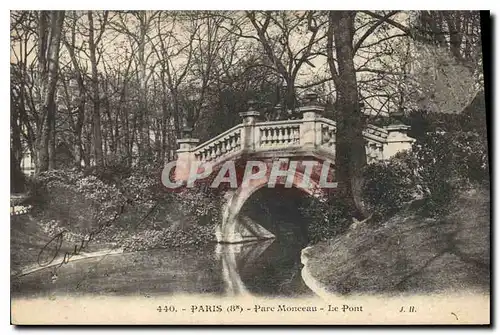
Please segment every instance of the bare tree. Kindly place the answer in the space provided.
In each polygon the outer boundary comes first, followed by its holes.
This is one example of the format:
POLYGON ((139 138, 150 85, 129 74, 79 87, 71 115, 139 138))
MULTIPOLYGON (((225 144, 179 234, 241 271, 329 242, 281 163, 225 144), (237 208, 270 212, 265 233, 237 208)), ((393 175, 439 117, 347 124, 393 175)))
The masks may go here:
POLYGON ((55 168, 55 116, 56 112, 55 97, 57 87, 59 60, 59 53, 62 27, 65 14, 65 11, 39 11, 38 67, 40 94, 39 119, 39 126, 37 130, 37 156, 36 173, 46 171, 50 168, 55 168))
POLYGON ((177 13, 173 12, 169 16, 159 12, 157 19, 157 32, 159 41, 158 46, 153 47, 159 61, 160 70, 158 76, 163 90, 162 107, 163 117, 165 118, 169 115, 168 110, 167 94, 169 94, 172 102, 173 112, 172 114, 176 136, 180 138, 182 125, 181 122, 182 108, 181 85, 185 84, 187 76, 191 69, 193 56, 193 44, 194 36, 198 29, 197 22, 193 23, 192 29, 187 38, 179 38, 179 34, 173 32, 182 29, 182 19, 177 13))
POLYGON ((316 44, 327 36, 323 34, 319 34, 321 27, 327 22, 320 19, 323 18, 313 11, 297 12, 271 12, 269 11, 259 12, 252 11, 245 14, 254 28, 257 36, 255 38, 260 42, 266 55, 277 72, 281 76, 285 83, 286 87, 285 97, 284 101, 287 109, 293 110, 296 106, 296 97, 295 86, 297 78, 301 69, 304 64, 314 66, 310 61, 319 54, 314 48, 316 44))
POLYGON ((101 115, 100 117, 100 96, 99 83, 98 64, 99 60, 97 56, 97 49, 102 39, 108 20, 108 11, 104 12, 102 17, 99 21, 99 28, 94 27, 94 15, 92 11, 88 11, 87 13, 89 33, 88 42, 88 55, 90 60, 91 66, 92 93, 93 111, 92 115, 93 137, 94 150, 96 165, 99 166, 104 166, 105 163, 102 142, 101 115))
MULTIPOLYGON (((78 85, 78 93, 77 104, 74 108, 76 119, 72 124, 74 132, 74 144, 73 148, 74 152, 74 162, 76 166, 80 167, 83 158, 85 161, 87 167, 90 163, 88 157, 84 158, 84 154, 82 142, 82 132, 84 124, 87 90, 84 79, 86 70, 79 60, 78 51, 84 48, 83 42, 77 47, 77 21, 82 17, 76 11, 72 11, 71 17, 68 17, 69 25, 68 29, 69 33, 69 38, 63 35, 63 42, 70 57, 72 67, 74 72, 74 76, 78 85)), ((73 110, 73 106, 71 106, 71 110, 73 110)))
POLYGON ((153 50, 154 48, 153 44, 157 43, 153 35, 156 19, 160 13, 157 11, 132 11, 128 12, 118 12, 117 19, 110 22, 113 29, 127 37, 135 54, 134 61, 136 65, 136 73, 139 89, 137 115, 137 125, 139 137, 138 145, 139 157, 144 158, 149 157, 151 153, 148 113, 148 103, 147 99, 148 93, 148 83, 154 72, 152 70, 151 59, 155 54, 153 50))

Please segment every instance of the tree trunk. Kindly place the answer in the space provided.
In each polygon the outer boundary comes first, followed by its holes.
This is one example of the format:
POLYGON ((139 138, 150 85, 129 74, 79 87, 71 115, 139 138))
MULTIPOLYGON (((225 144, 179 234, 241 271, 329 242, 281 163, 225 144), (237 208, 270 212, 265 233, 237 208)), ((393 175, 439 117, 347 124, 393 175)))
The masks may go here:
POLYGON ((356 75, 353 59, 354 55, 353 44, 355 12, 343 11, 336 11, 329 14, 329 23, 333 25, 333 36, 335 43, 336 57, 338 66, 337 85, 336 89, 337 95, 337 106, 338 110, 336 144, 336 166, 337 180, 339 184, 339 196, 345 200, 346 204, 355 217, 364 218, 367 214, 362 202, 363 168, 366 163, 365 142, 362 134, 363 126, 361 111, 359 105, 356 75))
POLYGON ((75 138, 74 151, 74 163, 76 167, 80 168, 83 157, 82 133, 84 121, 85 101, 85 93, 80 91, 80 102, 79 100, 77 119, 74 131, 75 138))
POLYGON ((458 62, 463 63, 464 61, 461 51, 462 43, 462 33, 460 30, 460 26, 462 22, 465 18, 462 16, 461 12, 444 11, 442 14, 445 19, 450 37, 449 48, 450 46, 450 51, 454 57, 458 62))
POLYGON ((287 78, 286 82, 287 86, 285 94, 285 100, 284 98, 285 104, 285 110, 294 110, 296 106, 295 105, 296 100, 294 82, 295 84, 295 78, 287 78))
POLYGON ((77 118, 74 127, 74 131, 75 143, 73 144, 74 158, 74 165, 79 168, 81 164, 84 154, 83 150, 82 135, 83 128, 85 117, 86 93, 85 84, 80 66, 76 57, 75 51, 76 29, 76 17, 74 12, 73 14, 73 22, 75 22, 71 28, 71 45, 65 38, 63 40, 71 59, 72 64, 76 74, 76 78, 78 85, 79 95, 78 95, 77 118))
POLYGON ((147 22, 146 12, 145 11, 141 21, 138 51, 139 65, 139 79, 140 89, 138 119, 138 133, 139 157, 140 161, 149 158, 151 153, 150 139, 149 134, 147 104, 147 88, 146 57, 145 50, 146 46, 147 22))
POLYGON ((94 36, 93 17, 92 11, 88 11, 89 29, 89 47, 91 66, 92 79, 93 105, 92 121, 93 125, 93 133, 94 151, 96 166, 104 166, 104 158, 102 144, 102 138, 100 114, 99 80, 98 75, 96 53, 96 48, 94 36))
POLYGON ((50 11, 50 31, 47 31, 49 27, 47 25, 48 13, 41 11, 40 16, 39 63, 41 94, 41 108, 40 113, 41 117, 39 125, 37 145, 38 156, 37 154, 36 174, 46 171, 51 167, 55 167, 55 136, 54 132, 55 118, 55 96, 57 88, 59 57, 59 51, 62 26, 64 18, 64 11, 50 11), (49 144, 51 144, 50 156, 49 156, 49 144))
MULTIPOLYGON (((19 114, 16 106, 13 100, 13 95, 11 94, 11 159, 11 165, 10 178, 11 185, 10 190, 14 193, 19 193, 24 191, 24 176, 21 169, 21 162, 23 154, 22 150, 20 125, 19 114)), ((23 99, 22 94, 19 99, 23 99)))
MULTIPOLYGON (((87 131, 87 133, 85 137, 85 141, 83 143, 82 141, 83 151, 83 159, 85 167, 86 168, 90 167, 91 165, 91 161, 92 141, 92 130, 89 135, 87 131)), ((90 124, 91 129, 94 128, 90 124)))

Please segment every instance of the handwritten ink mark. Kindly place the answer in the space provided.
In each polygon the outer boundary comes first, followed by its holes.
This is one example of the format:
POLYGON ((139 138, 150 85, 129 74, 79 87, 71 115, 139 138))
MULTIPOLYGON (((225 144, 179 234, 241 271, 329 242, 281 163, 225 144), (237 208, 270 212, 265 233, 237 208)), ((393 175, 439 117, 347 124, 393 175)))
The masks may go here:
MULTIPOLYGON (((101 262, 101 261, 105 259, 106 257, 115 247, 105 254, 96 262, 92 268, 88 270, 87 275, 81 278, 76 285, 77 290, 89 274, 93 272, 95 273, 97 270, 97 268, 101 262)), ((159 201, 157 201, 141 219, 132 229, 137 230, 142 223, 151 215, 158 206, 159 205, 159 201)), ((124 211, 125 209, 125 205, 122 205, 121 210, 115 217, 112 221, 114 221, 115 220, 117 216, 121 215, 124 211)))
POLYGON ((50 265, 56 258, 57 257, 62 246, 63 239, 63 235, 65 231, 62 231, 51 238, 44 246, 40 251, 37 258, 38 265, 44 267, 50 265), (51 260, 49 255, 49 260, 44 262, 43 260, 43 256, 44 252, 50 252, 50 248, 51 246, 55 247, 53 253, 52 252, 52 256, 51 260))
MULTIPOLYGON (((127 200, 115 214, 113 218, 104 222, 91 231, 87 236, 83 238, 80 244, 76 244, 71 252, 65 252, 62 261, 58 264, 53 264, 62 249, 63 240, 63 236, 66 230, 59 233, 54 236, 43 246, 38 255, 37 261, 39 266, 52 268, 51 272, 53 284, 57 279, 57 270, 65 264, 69 263, 70 259, 74 256, 80 254, 82 250, 88 247, 89 243, 93 240, 107 228, 111 227, 114 222, 125 212, 126 206, 131 204, 132 200, 127 200)), ((92 268, 89 269, 86 275, 77 282, 76 289, 79 289, 87 276, 96 271, 98 266, 102 260, 119 246, 117 245, 101 257, 92 268)), ((159 205, 159 201, 158 200, 132 229, 137 230, 142 223, 150 216, 159 205)))
POLYGON ((454 313, 452 312, 450 313, 456 317, 456 320, 459 320, 458 316, 454 313))
MULTIPOLYGON (((90 233, 82 239, 80 245, 76 244, 71 252, 65 252, 60 263, 55 266, 55 269, 59 268, 63 265, 68 263, 72 257, 78 255, 86 248, 87 248, 90 242, 112 224, 124 211, 125 205, 122 205, 119 212, 116 213, 113 218, 107 221, 90 231, 90 233)), ((43 246, 38 255, 37 260, 39 266, 46 267, 50 266, 56 259, 60 252, 62 247, 64 234, 67 230, 65 230, 55 235, 43 246), (49 257, 45 258, 45 253, 49 253, 49 257)))

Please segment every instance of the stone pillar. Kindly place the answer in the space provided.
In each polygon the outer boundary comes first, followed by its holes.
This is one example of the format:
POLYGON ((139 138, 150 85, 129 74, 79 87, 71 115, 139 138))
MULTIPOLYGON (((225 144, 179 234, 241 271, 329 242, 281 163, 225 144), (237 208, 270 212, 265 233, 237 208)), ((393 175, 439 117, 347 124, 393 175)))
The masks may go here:
POLYGON ((193 149, 196 147, 200 140, 192 137, 192 128, 185 128, 182 132, 183 138, 177 140, 177 144, 179 145, 179 149, 177 149, 177 159, 175 173, 175 180, 187 180, 189 173, 190 167, 190 163, 195 160, 194 153, 193 149))
POLYGON ((397 153, 406 150, 410 150, 415 139, 408 136, 407 132, 411 127, 403 124, 395 124, 393 125, 385 126, 384 129, 388 130, 388 134, 386 142, 383 147, 383 159, 387 159, 393 156, 397 153))
POLYGON ((254 151, 256 147, 256 142, 258 138, 258 134, 256 134, 255 129, 256 118, 260 117, 260 112, 256 111, 253 107, 254 103, 250 101, 250 106, 248 111, 238 113, 243 118, 243 127, 241 133, 241 149, 244 151, 254 151))
POLYGON ((302 114, 302 119, 303 121, 300 127, 300 143, 302 147, 314 147, 319 144, 318 138, 321 134, 320 130, 316 129, 316 119, 323 113, 324 109, 320 106, 318 102, 316 93, 308 93, 306 95, 307 105, 298 109, 302 114))

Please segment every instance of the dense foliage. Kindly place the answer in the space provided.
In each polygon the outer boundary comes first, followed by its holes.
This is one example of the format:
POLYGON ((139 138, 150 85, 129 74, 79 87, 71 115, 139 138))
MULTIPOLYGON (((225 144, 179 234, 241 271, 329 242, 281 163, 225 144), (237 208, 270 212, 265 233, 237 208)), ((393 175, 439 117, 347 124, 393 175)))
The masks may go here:
POLYGON ((378 162, 365 167, 365 192, 366 200, 370 205, 375 213, 381 215, 389 215, 397 211, 413 200, 422 199, 422 209, 435 213, 446 210, 447 206, 460 190, 466 189, 479 184, 489 184, 488 148, 485 124, 474 120, 485 120, 485 112, 484 108, 475 109, 475 114, 470 114, 446 116, 447 123, 435 121, 440 117, 431 114, 427 120, 422 118, 420 113, 418 129, 413 135, 416 139, 411 151, 398 155, 387 161, 378 162), (427 122, 422 125, 422 119, 427 122))
POLYGON ((54 170, 43 173, 36 179, 33 192, 39 195, 33 199, 44 199, 37 203, 33 213, 49 236, 66 230, 66 239, 77 241, 94 231, 99 231, 98 235, 93 237, 95 242, 112 242, 128 250, 138 250, 163 247, 178 247, 212 242, 214 240, 213 231, 214 224, 220 220, 220 198, 209 189, 200 188, 186 189, 180 192, 167 192, 162 187, 156 173, 142 169, 138 171, 130 171, 128 176, 116 184, 110 176, 109 170, 84 172, 74 169, 54 170), (106 227, 101 231, 102 226, 106 227))
POLYGON ((393 214, 399 210, 407 203, 419 197, 420 190, 421 186, 417 184, 417 180, 415 168, 416 163, 411 153, 405 153, 396 156, 387 162, 379 162, 368 165, 365 170, 365 174, 364 197, 372 212, 377 217, 393 214))
POLYGON ((333 194, 329 194, 324 197, 318 198, 312 197, 308 197, 306 203, 301 209, 305 216, 310 218, 308 225, 308 231, 309 243, 313 244, 319 241, 331 238, 345 231, 352 222, 348 214, 347 209, 343 203, 333 194))

